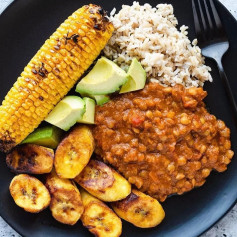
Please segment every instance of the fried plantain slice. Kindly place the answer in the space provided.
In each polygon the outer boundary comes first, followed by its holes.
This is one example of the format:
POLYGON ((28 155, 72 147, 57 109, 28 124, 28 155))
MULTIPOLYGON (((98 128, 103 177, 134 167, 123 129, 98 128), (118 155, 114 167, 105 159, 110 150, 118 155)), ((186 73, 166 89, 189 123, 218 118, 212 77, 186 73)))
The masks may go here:
POLYGON ((74 182, 66 179, 62 179, 58 177, 55 171, 54 171, 46 177, 46 186, 48 189, 51 195, 51 199, 50 208, 52 215, 56 220, 64 224, 73 225, 79 220, 84 210, 84 209, 81 198, 80 193, 74 182))
POLYGON ((62 140, 58 147, 56 151, 55 158, 55 163, 54 161, 56 171, 60 178, 69 178, 71 179, 76 177, 83 169, 87 164, 94 150, 94 140, 90 128, 87 126, 82 125, 74 127, 67 137, 62 140))
POLYGON ((25 144, 19 146, 15 148, 9 153, 7 154, 6 159, 7 166, 14 172, 17 173, 38 174, 50 173, 53 167, 54 156, 54 152, 52 149, 37 145, 31 144, 25 144))
POLYGON ((101 201, 91 195, 86 191, 82 189, 81 193, 83 204, 85 208, 84 212, 81 217, 82 222, 84 226, 88 228, 91 233, 98 237, 117 237, 121 235, 122 231, 122 223, 120 218, 106 205, 101 201))
POLYGON ((127 221, 138 227, 143 228, 149 228, 154 227, 161 223, 165 216, 165 213, 162 207, 159 202, 155 199, 137 190, 133 189, 131 193, 128 197, 123 200, 117 202, 111 203, 111 206, 118 216, 127 221))
POLYGON ((128 196, 131 192, 131 186, 128 181, 119 174, 114 170, 102 162, 95 160, 91 160, 81 173, 74 180, 81 186, 94 196, 104 201, 109 202, 117 201, 123 199, 128 196))
POLYGON ((28 175, 26 174, 22 174, 15 176, 12 180, 9 187, 11 195, 17 205, 25 210, 25 211, 33 213, 37 213, 48 207, 50 203, 51 198, 49 193, 47 189, 43 184, 43 183, 36 178, 28 175))

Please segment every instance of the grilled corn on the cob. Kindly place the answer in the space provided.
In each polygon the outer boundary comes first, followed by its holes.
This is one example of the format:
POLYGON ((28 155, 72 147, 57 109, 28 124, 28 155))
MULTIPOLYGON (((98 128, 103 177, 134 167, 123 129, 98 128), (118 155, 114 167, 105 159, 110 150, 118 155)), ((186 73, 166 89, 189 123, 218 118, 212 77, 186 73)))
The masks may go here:
POLYGON ((98 6, 90 4, 81 8, 72 14, 56 31, 45 43, 32 59, 21 74, 17 81, 8 93, 0 108, 0 151, 6 152, 12 149, 16 145, 20 143, 28 134, 34 130, 53 108, 67 93, 74 85, 78 79, 88 68, 96 58, 104 47, 111 36, 113 31, 113 25, 109 22, 103 9, 98 6))

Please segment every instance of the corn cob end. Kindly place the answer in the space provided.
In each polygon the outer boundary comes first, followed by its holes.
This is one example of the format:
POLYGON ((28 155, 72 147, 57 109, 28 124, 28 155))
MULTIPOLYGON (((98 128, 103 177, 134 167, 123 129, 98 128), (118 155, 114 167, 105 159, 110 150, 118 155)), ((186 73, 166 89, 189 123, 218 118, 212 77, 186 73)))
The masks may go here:
POLYGON ((12 140, 1 139, 0 142, 0 151, 7 153, 9 151, 14 147, 16 146, 16 142, 15 142, 12 140))

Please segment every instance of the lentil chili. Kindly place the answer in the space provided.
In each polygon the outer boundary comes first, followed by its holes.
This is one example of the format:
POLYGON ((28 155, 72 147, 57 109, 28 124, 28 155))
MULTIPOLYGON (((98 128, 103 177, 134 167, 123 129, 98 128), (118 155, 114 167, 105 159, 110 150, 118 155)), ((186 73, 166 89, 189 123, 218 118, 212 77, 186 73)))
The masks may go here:
POLYGON ((104 161, 109 163, 126 177, 130 183, 134 184, 137 188, 158 199, 163 202, 170 194, 181 194, 204 184, 212 169, 222 172, 226 170, 234 154, 231 149, 230 132, 223 121, 217 120, 215 116, 208 113, 202 100, 208 93, 201 88, 185 88, 181 85, 177 85, 173 87, 164 87, 156 83, 149 83, 143 90, 118 96, 103 106, 97 106, 96 111, 96 125, 93 131, 96 144, 96 154, 103 157, 104 161))

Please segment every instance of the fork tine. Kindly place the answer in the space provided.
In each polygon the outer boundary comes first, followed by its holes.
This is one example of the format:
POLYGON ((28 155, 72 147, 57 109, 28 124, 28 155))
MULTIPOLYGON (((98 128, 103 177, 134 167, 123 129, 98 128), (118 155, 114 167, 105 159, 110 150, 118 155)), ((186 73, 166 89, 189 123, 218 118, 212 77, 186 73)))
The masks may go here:
POLYGON ((210 29, 211 30, 213 30, 213 26, 211 18, 207 4, 206 0, 204 0, 205 11, 207 16, 208 22, 210 29))
POLYGON ((194 24, 196 33, 198 40, 199 41, 200 41, 201 33, 201 28, 198 15, 197 12, 195 4, 195 2, 196 1, 192 0, 192 7, 194 20, 194 24))
POLYGON ((210 2, 210 4, 213 15, 216 26, 218 29, 219 30, 223 31, 223 27, 219 16, 214 3, 213 0, 209 0, 210 2))
POLYGON ((197 0, 198 4, 201 17, 203 27, 204 33, 207 33, 207 29, 208 31, 205 18, 203 12, 202 7, 200 1, 201 0, 197 0))

